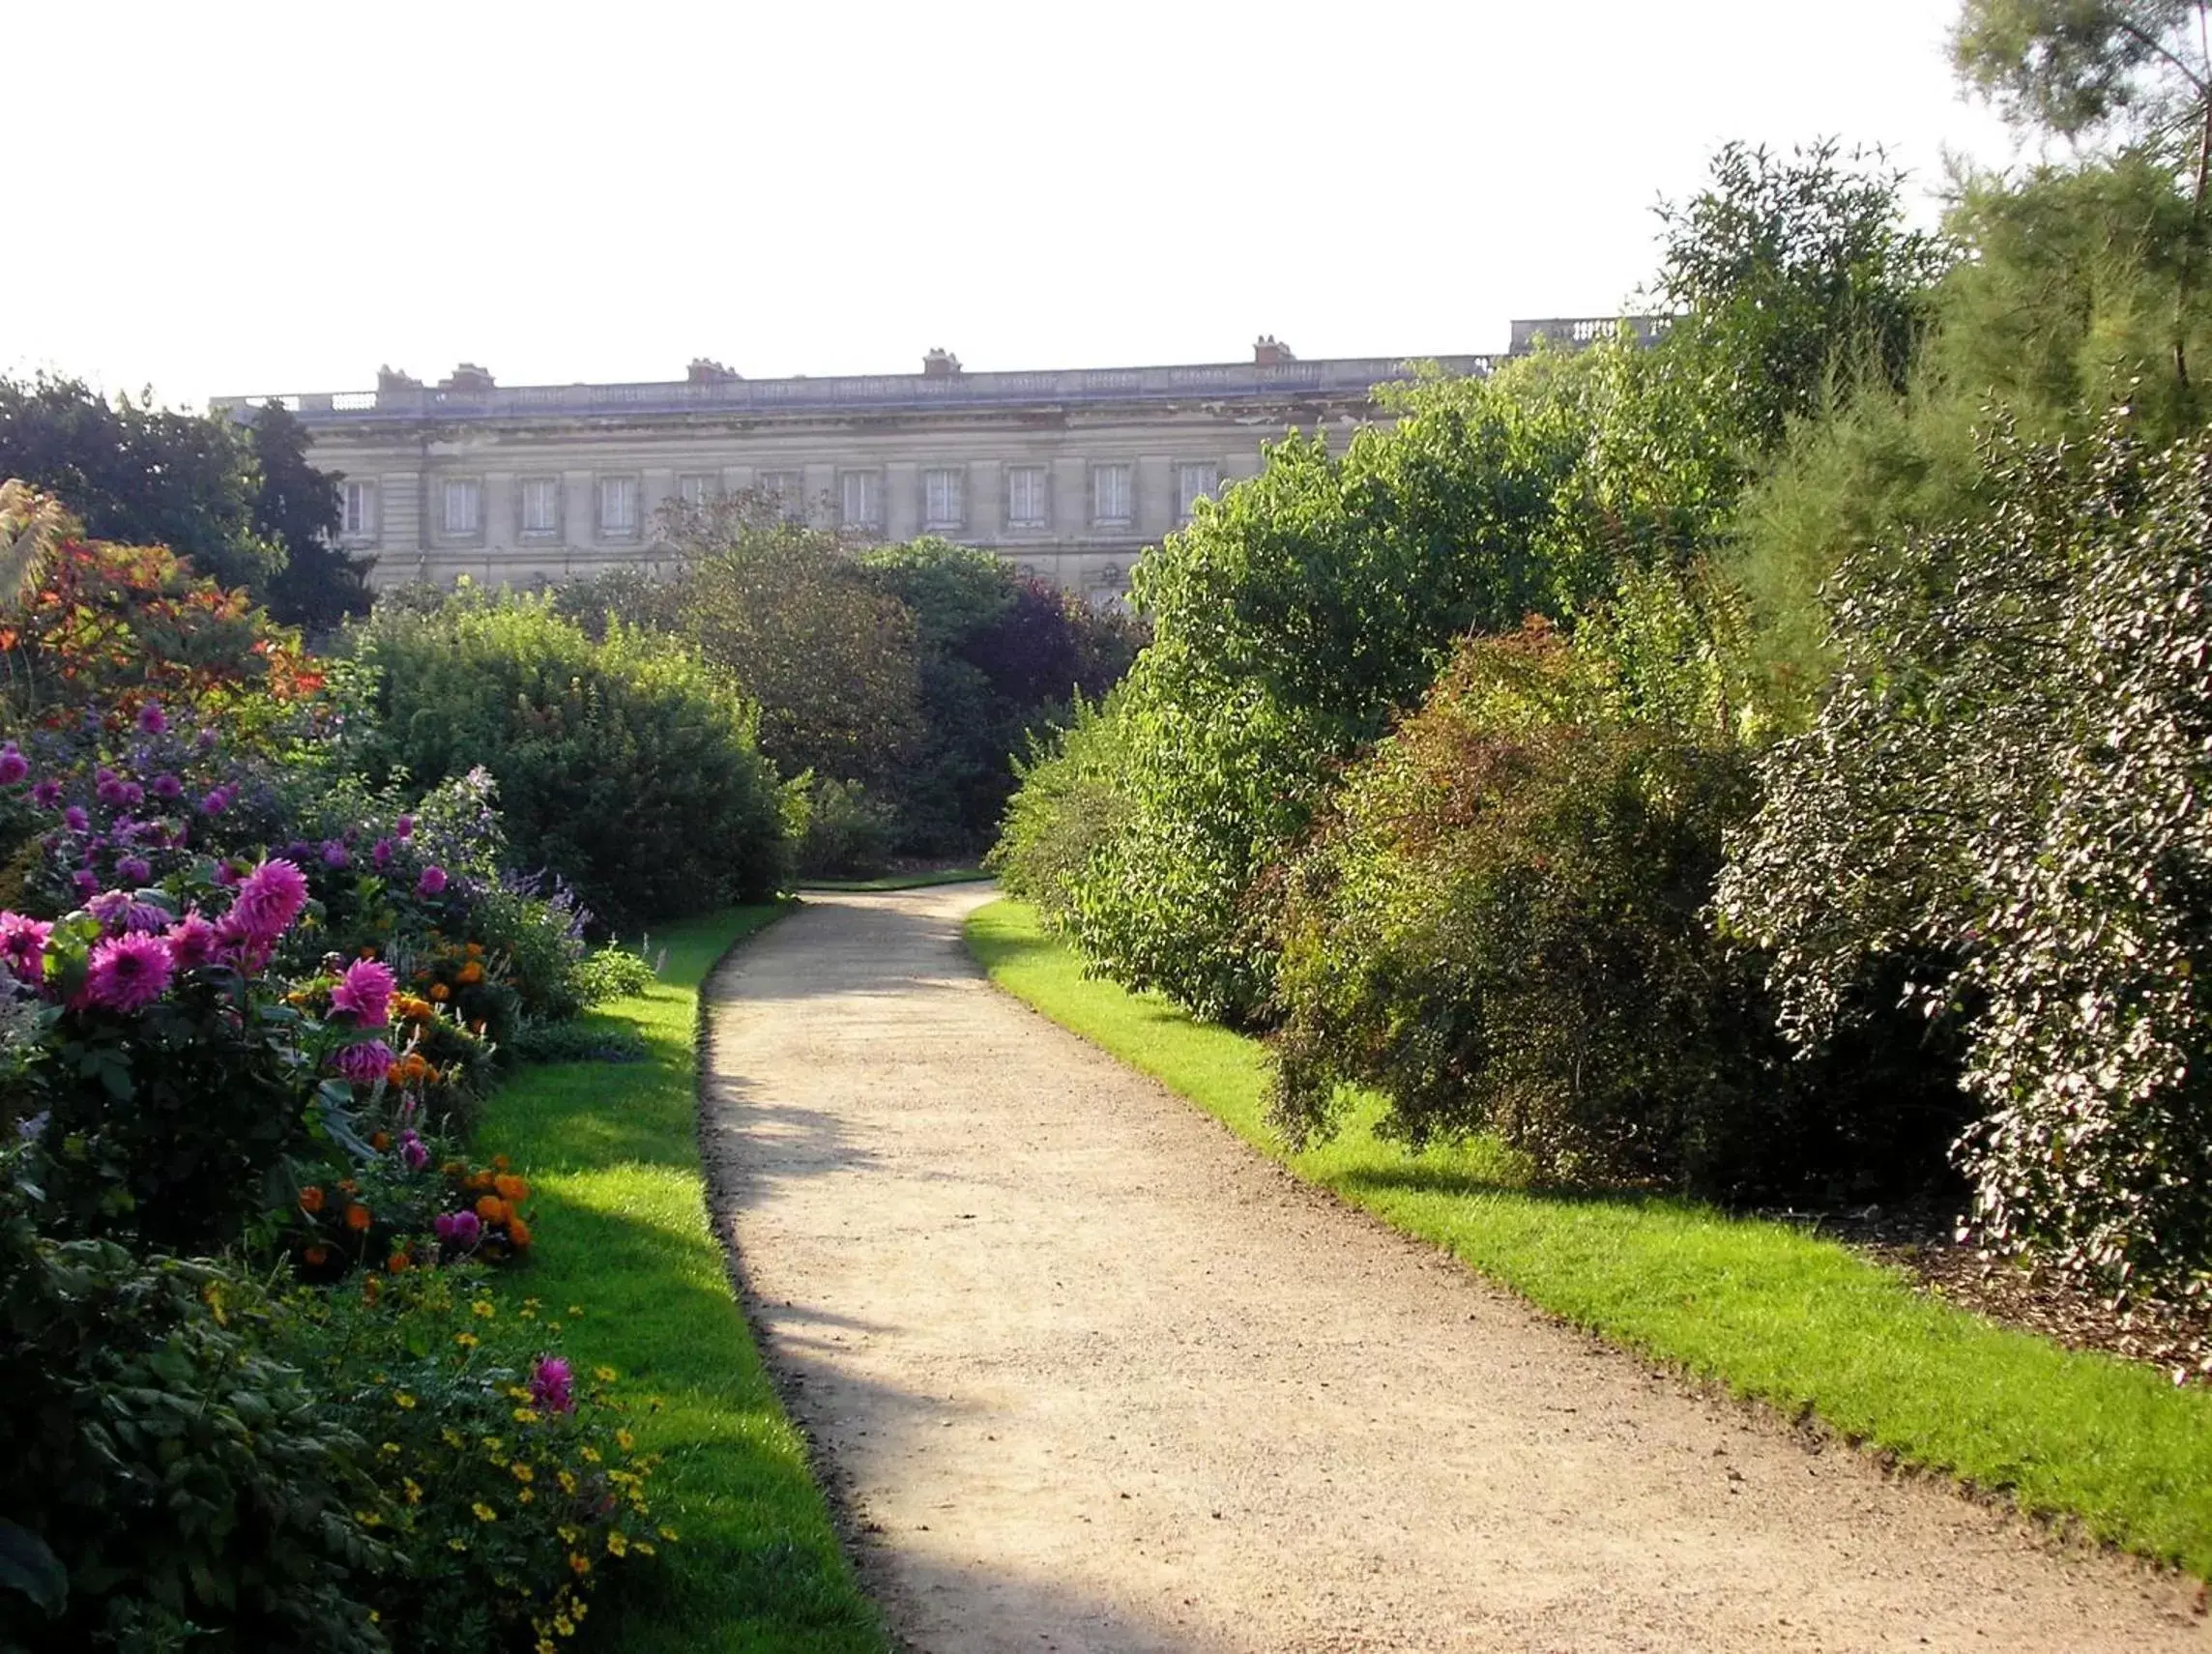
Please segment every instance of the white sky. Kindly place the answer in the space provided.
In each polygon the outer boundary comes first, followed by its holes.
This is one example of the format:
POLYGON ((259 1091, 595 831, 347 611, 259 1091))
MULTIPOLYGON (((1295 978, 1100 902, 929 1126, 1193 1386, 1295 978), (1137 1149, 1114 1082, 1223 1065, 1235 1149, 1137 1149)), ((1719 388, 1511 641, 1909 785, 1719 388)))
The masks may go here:
POLYGON ((1991 161, 2009 154, 1994 117, 1958 98, 1942 49, 1955 0, 1724 0, 1303 4, 1133 0, 1099 8, 1042 3, 503 5, 301 0, 276 5, 17 0, 7 10, 9 250, 0 261, 0 372, 48 368, 193 405, 212 394, 365 389, 382 362, 433 381, 467 358, 510 384, 678 378, 695 354, 755 376, 913 370, 940 343, 976 369, 1246 360, 1256 333, 1274 333, 1307 358, 1501 349, 1510 317, 1611 313, 1652 267, 1655 199, 1692 193, 1721 141, 1877 140, 1933 189, 1947 147, 1991 161))

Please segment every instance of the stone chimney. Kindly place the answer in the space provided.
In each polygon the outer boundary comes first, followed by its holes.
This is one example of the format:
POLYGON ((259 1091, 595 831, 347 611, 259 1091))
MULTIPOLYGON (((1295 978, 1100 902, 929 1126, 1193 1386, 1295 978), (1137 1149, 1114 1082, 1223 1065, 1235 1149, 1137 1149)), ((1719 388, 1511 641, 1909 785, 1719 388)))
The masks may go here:
POLYGON ((926 354, 923 360, 922 373, 925 378, 946 378, 958 376, 962 370, 958 358, 940 347, 933 347, 926 354))
POLYGON ((1254 343, 1254 363, 1260 366, 1277 366, 1295 362, 1295 356, 1289 346, 1276 339, 1272 334, 1262 334, 1254 343))
POLYGON ((380 366, 377 372, 376 388, 379 393, 419 391, 422 389, 422 382, 404 371, 393 369, 387 364, 380 366))
POLYGON ((688 383, 695 385, 725 384, 740 381, 742 376, 716 361, 701 357, 693 359, 688 364, 686 378, 688 383))
POLYGON ((458 364, 451 376, 440 382, 439 389, 443 391, 468 392, 487 392, 494 389, 495 383, 491 372, 480 365, 463 362, 458 364))

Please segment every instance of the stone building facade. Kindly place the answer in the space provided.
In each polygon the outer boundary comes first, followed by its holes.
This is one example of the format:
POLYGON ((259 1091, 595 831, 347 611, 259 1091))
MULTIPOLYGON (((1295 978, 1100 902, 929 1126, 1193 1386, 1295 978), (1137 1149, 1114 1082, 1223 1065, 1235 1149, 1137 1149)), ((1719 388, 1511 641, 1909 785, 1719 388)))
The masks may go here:
MULTIPOLYGON (((1497 357, 1298 361, 1281 342, 1263 336, 1250 363, 1039 372, 965 372, 948 353, 932 350, 916 375, 751 380, 702 360, 680 382, 505 388, 469 363, 433 388, 387 369, 374 391, 279 396, 312 433, 314 464, 343 475, 344 545, 376 557, 375 583, 456 579, 526 585, 655 562, 655 512, 669 500, 755 489, 810 520, 895 542, 926 532, 987 549, 1094 601, 1117 600, 1139 552, 1188 518, 1194 501, 1260 469, 1262 444, 1293 429, 1324 432, 1334 444, 1376 416, 1374 387, 1410 377, 1424 359, 1454 374, 1487 374, 1497 357)), ((1611 318, 1514 323, 1510 355, 1549 338, 1569 349, 1612 329, 1611 318)), ((217 398, 215 408, 244 419, 270 397, 217 398)))

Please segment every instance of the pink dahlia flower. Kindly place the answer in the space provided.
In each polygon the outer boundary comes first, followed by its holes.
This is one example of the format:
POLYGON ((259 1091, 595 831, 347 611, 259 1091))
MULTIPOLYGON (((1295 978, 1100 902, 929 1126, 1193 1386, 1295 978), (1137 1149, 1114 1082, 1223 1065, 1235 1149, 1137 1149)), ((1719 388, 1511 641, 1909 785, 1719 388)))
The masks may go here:
POLYGON ((389 966, 371 960, 358 960, 349 966, 331 994, 332 1010, 348 1013, 357 1028, 382 1028, 388 1021, 395 979, 389 966))
POLYGON ((51 930, 49 923, 11 912, 0 913, 0 960, 20 981, 37 982, 43 977, 44 952, 51 930))
POLYGON ((289 859, 276 858, 261 862, 243 880, 229 915, 242 934, 265 943, 275 942, 300 914, 307 899, 307 882, 299 867, 289 859))
POLYGON ((92 949, 84 992, 89 1002, 125 1014, 135 1013, 160 999, 169 986, 174 965, 166 944, 159 938, 140 933, 132 933, 101 942, 92 949))
POLYGON ((333 1059, 333 1066, 342 1077, 357 1085, 371 1085, 385 1077, 393 1060, 393 1052, 382 1042, 373 1040, 345 1046, 333 1059))
POLYGON ((189 912, 170 928, 164 937, 174 965, 179 970, 198 969, 215 961, 218 952, 218 935, 216 927, 195 911, 189 912))

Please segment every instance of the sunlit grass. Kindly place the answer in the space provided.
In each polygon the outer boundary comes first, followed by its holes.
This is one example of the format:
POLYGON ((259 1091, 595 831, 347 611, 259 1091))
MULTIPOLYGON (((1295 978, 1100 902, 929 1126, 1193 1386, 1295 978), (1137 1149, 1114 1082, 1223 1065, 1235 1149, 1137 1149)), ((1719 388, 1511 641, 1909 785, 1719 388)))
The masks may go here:
POLYGON ((1075 955, 1041 932, 1031 909, 1004 900, 979 909, 968 921, 969 943, 998 984, 1092 1043, 1159 1080, 1303 1177, 1455 1256, 1542 1308, 1623 1345, 1795 1414, 1808 1410, 1842 1435, 2009 1495, 2030 1513, 2075 1518, 2094 1536, 2203 1576, 2212 1573, 2212 1393, 2176 1390, 2159 1372, 2009 1330, 1914 1291, 1903 1277, 1792 1227, 1665 1199, 1547 1193, 1520 1186, 1508 1156, 1486 1141, 1415 1153, 1376 1134, 1379 1103, 1358 1108, 1329 1144, 1290 1154, 1264 1120, 1265 1053, 1256 1041, 1191 1020, 1161 999, 1084 977, 1075 955))
POLYGON ((682 1537, 588 1619, 580 1645, 638 1654, 880 1653, 888 1646, 875 1610, 858 1589, 808 1467, 803 1442, 781 1407, 728 1283, 722 1254, 709 1228, 697 1145, 694 1046, 700 981, 731 942, 772 920, 779 908, 735 910, 654 935, 653 945, 669 953, 661 981, 644 996, 608 1006, 603 1017, 647 1038, 651 1058, 635 1064, 571 1063, 527 1069, 498 1092, 486 1113, 482 1149, 507 1153, 533 1183, 538 1241, 530 1267, 501 1277, 508 1296, 535 1295, 558 1312, 578 1304, 586 1313, 568 1332, 568 1351, 581 1366, 611 1365, 633 1393, 661 1398, 662 1409, 638 1423, 644 1446, 666 1457, 655 1479, 655 1514, 682 1537))

